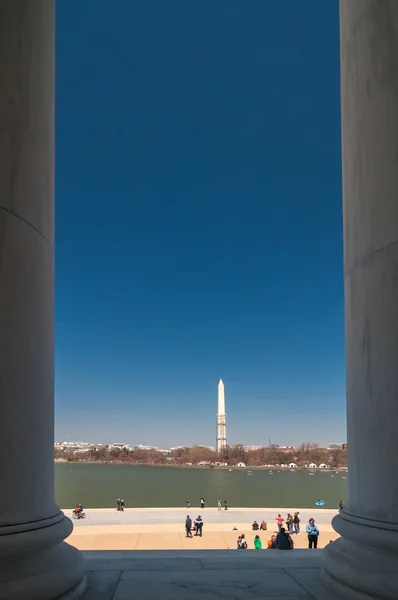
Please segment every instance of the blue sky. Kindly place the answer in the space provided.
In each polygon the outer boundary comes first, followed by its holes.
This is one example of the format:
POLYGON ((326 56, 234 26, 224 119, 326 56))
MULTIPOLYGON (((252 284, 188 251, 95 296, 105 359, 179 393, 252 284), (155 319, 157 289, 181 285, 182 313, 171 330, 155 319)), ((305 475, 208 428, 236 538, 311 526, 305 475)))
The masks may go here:
POLYGON ((214 444, 217 384, 220 377, 225 381, 229 443, 296 443, 307 440, 323 443, 345 440, 345 396, 339 75, 338 3, 313 0, 203 0, 199 1, 57 0, 56 157, 56 438, 155 444, 163 446, 198 443, 214 444))

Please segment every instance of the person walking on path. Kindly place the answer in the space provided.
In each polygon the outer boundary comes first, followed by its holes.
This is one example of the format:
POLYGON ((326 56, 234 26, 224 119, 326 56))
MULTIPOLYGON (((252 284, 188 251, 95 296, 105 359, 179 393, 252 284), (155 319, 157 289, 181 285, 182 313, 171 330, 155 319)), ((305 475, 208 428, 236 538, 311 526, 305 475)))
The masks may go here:
POLYGON ((284 518, 280 515, 282 514, 278 514, 276 518, 275 516, 275 519, 277 522, 279 532, 280 532, 284 521, 284 518))
POLYGON ((221 500, 218 500, 217 503, 218 510, 220 511, 222 507, 221 500))
POLYGON ((202 496, 200 500, 200 507, 201 509, 205 508, 205 500, 202 496))
POLYGON ((120 506, 120 510, 123 511, 124 511, 125 504, 123 499, 121 499, 120 506))
POLYGON ((227 500, 224 500, 224 509, 227 510, 228 510, 228 504, 227 500))
POLYGON ((188 498, 186 502, 186 506, 188 510, 190 507, 190 499, 188 498))
POLYGON ((342 500, 340 500, 339 505, 339 512, 343 510, 344 504, 342 500))
POLYGON ((117 511, 120 511, 121 509, 120 503, 120 499, 118 497, 117 504, 117 511))
POLYGON ((203 520, 202 519, 200 515, 199 515, 195 521, 196 531, 195 536, 198 536, 202 537, 203 520))
POLYGON ((295 512, 297 513, 294 513, 293 524, 294 522, 294 527, 296 535, 300 534, 300 521, 299 512, 295 512))
POLYGON ((256 535, 254 541, 254 548, 257 550, 261 550, 262 548, 262 542, 259 536, 260 535, 256 535))
POLYGON ((309 549, 313 549, 312 548, 316 549, 318 541, 319 531, 318 527, 317 527, 313 518, 310 518, 308 523, 306 527, 306 531, 308 535, 309 549))
POLYGON ((193 537, 192 532, 192 521, 189 515, 187 515, 186 522, 185 521, 186 536, 187 538, 191 538, 193 537))

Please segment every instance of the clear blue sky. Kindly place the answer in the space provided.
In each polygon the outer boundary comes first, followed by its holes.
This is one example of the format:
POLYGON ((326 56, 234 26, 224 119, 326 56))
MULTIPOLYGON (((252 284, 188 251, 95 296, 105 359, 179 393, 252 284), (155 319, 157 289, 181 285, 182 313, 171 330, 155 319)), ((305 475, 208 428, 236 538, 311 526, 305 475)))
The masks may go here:
POLYGON ((147 1, 57 0, 56 159, 56 439, 157 444, 163 446, 198 443, 214 444, 217 384, 220 377, 225 381, 229 442, 295 444, 305 440, 326 443, 345 440, 345 396, 339 76, 338 2, 313 0, 197 0, 147 1))

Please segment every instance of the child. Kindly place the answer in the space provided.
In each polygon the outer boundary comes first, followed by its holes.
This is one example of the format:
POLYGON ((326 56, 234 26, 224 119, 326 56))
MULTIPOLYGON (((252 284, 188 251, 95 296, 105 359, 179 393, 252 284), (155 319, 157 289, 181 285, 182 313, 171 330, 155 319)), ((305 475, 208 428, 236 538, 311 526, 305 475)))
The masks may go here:
POLYGON ((256 535, 254 541, 254 546, 256 550, 262 549, 262 543, 260 538, 259 535, 256 535))

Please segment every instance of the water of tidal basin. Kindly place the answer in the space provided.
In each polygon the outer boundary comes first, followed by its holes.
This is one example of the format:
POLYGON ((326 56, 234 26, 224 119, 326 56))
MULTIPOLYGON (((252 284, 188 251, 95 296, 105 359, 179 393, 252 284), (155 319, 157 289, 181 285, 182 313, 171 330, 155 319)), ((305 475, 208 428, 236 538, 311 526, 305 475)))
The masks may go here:
POLYGON ((250 477, 245 469, 231 471, 210 469, 164 468, 110 464, 86 464, 55 463, 55 480, 56 502, 63 508, 70 508, 81 502, 84 507, 97 508, 106 508, 115 507, 117 498, 123 498, 127 507, 174 507, 185 506, 187 498, 190 498, 192 506, 198 505, 200 497, 204 496, 207 506, 216 506, 218 500, 227 499, 231 507, 314 508, 316 499, 326 500, 325 508, 336 508, 340 500, 347 499, 347 479, 343 479, 346 473, 335 474, 332 478, 330 472, 317 472, 311 477, 307 471, 281 471, 269 476, 268 471, 254 471, 250 477))

